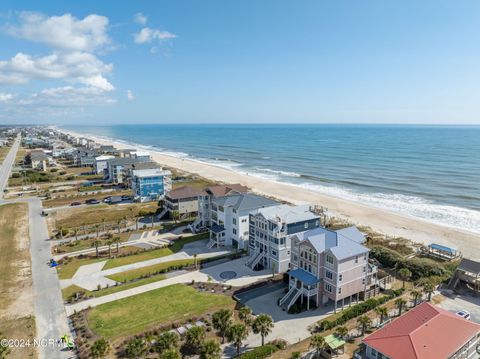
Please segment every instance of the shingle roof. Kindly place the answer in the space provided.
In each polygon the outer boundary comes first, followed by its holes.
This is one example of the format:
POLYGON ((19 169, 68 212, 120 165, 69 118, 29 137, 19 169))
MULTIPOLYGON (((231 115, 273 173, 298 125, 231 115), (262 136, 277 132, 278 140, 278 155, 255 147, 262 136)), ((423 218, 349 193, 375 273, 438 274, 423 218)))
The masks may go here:
POLYGON ((186 198, 190 198, 199 196, 205 193, 201 190, 199 190, 189 186, 182 186, 168 192, 166 196, 168 198, 175 200, 186 198))
POLYGON ((244 193, 240 194, 235 194, 217 198, 212 201, 218 205, 225 207, 232 207, 236 210, 241 211, 248 210, 252 210, 268 206, 277 205, 278 202, 265 197, 249 193, 244 193))
POLYGON ((240 184, 228 184, 226 185, 222 185, 210 186, 205 189, 206 192, 213 195, 215 197, 220 197, 225 196, 232 193, 233 192, 240 193, 244 193, 248 191, 248 187, 244 186, 240 184))
POLYGON ((448 358, 460 349, 467 341, 480 332, 480 325, 462 318, 446 310, 436 307, 426 301, 394 321, 365 338, 363 342, 392 359, 431 359, 448 358))
POLYGON ((366 239, 364 233, 363 233, 356 228, 358 227, 352 226, 350 227, 349 227, 337 230, 336 233, 343 236, 348 238, 358 243, 364 244, 362 243, 364 243, 366 239))
POLYGON ((480 274, 480 262, 477 262, 469 259, 463 258, 457 268, 458 269, 471 273, 480 274))

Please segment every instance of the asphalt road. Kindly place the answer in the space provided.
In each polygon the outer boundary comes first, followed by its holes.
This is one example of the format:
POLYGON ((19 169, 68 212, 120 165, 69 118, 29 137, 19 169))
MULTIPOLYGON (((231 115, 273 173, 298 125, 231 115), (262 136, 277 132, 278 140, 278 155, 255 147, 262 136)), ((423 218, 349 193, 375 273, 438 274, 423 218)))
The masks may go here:
POLYGON ((4 190, 7 185, 11 170, 14 164, 16 155, 19 147, 20 141, 20 136, 18 136, 8 154, 5 158, 2 165, 0 169, 0 200, 2 199, 4 194, 4 190))
MULTIPOLYGON (((28 199, 29 207, 30 235, 31 244, 30 249, 32 261, 32 270, 35 314, 36 318, 37 338, 56 341, 66 334, 71 337, 63 301, 61 294, 60 287, 55 268, 50 268, 48 264, 51 257, 51 245, 48 239, 48 233, 45 218, 41 215, 42 209, 42 202, 37 198, 28 199)), ((50 345, 38 348, 39 359, 59 359, 75 357, 74 353, 56 345, 50 345)))

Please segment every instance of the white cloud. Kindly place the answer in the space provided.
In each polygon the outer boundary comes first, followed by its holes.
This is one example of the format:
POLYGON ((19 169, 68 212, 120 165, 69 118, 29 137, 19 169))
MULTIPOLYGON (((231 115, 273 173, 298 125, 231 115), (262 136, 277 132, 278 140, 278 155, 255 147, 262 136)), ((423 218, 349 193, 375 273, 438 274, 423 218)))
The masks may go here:
POLYGON ((4 93, 0 92, 0 102, 1 102, 5 103, 10 101, 15 97, 12 94, 8 93, 4 93))
POLYGON ((60 50, 81 51, 85 51, 92 52, 102 48, 111 43, 107 30, 109 21, 107 17, 94 14, 89 15, 80 20, 70 14, 48 17, 40 13, 26 12, 22 12, 19 17, 19 25, 7 25, 7 32, 16 37, 44 44, 54 49, 60 50))
POLYGON ((109 92, 115 88, 109 83, 105 76, 113 71, 113 64, 105 64, 94 55, 86 52, 55 52, 50 55, 38 57, 33 57, 27 54, 19 53, 7 61, 0 61, 0 83, 17 84, 25 84, 34 79, 54 79, 74 81, 94 86, 109 92))
POLYGON ((149 18, 140 12, 135 14, 134 19, 135 22, 141 25, 145 25, 147 23, 148 19, 149 18))
POLYGON ((133 99, 134 101, 135 97, 132 91, 131 90, 127 90, 127 96, 128 100, 132 101, 133 99))
POLYGON ((134 39, 135 43, 140 44, 149 43, 156 40, 160 41, 174 39, 178 36, 174 34, 166 31, 145 27, 140 30, 140 32, 134 34, 134 39))

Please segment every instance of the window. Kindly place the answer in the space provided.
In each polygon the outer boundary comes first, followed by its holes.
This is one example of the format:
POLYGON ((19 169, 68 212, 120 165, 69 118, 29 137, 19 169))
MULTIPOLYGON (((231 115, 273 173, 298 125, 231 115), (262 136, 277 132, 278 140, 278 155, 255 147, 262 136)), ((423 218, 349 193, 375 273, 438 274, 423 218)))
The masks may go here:
POLYGON ((363 272, 366 272, 366 266, 363 267, 363 272))
POLYGON ((237 233, 237 231, 234 227, 233 229, 233 234, 236 235, 237 233))
POLYGON ((304 228, 307 229, 308 229, 308 223, 307 221, 304 225, 304 228))
POLYGON ((316 220, 315 222, 315 226, 318 227, 319 225, 319 220, 316 220))
POLYGON ((330 264, 333 264, 334 262, 333 257, 329 255, 326 255, 326 262, 330 264))
POLYGON ((358 263, 358 256, 355 256, 355 263, 358 263))
POLYGON ((365 284, 365 279, 362 279, 362 284, 365 284))
POLYGON ((232 221, 235 226, 237 223, 236 218, 233 218, 232 221))
POLYGON ((338 294, 341 294, 342 292, 342 288, 338 288, 338 294))
POLYGON ((244 223, 248 222, 247 221, 247 218, 243 218, 241 222, 244 223))
POLYGON ((332 290, 332 286, 328 283, 326 283, 325 286, 325 290, 331 293, 333 289, 332 290))
POLYGON ((274 250, 272 250, 272 255, 276 257, 277 256, 277 252, 274 250))
POLYGON ((343 275, 341 274, 339 274, 339 281, 342 281, 343 277, 343 275))
POLYGON ((333 274, 332 272, 327 270, 325 275, 327 278, 332 280, 333 278, 333 274))

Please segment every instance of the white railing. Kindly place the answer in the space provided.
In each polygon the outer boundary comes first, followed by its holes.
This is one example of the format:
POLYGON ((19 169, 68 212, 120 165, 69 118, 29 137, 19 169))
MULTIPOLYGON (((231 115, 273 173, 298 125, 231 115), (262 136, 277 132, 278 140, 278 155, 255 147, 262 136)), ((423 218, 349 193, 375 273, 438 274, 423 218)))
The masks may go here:
POLYGON ((297 290, 298 289, 294 286, 292 287, 291 287, 285 296, 280 299, 279 304, 281 307, 293 293, 293 292, 297 290))

